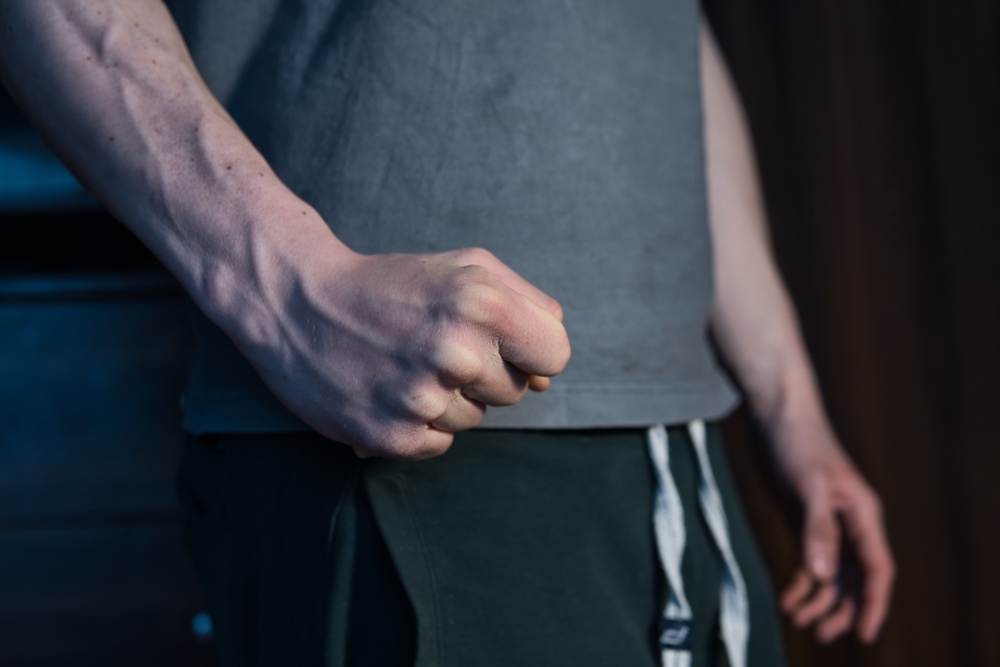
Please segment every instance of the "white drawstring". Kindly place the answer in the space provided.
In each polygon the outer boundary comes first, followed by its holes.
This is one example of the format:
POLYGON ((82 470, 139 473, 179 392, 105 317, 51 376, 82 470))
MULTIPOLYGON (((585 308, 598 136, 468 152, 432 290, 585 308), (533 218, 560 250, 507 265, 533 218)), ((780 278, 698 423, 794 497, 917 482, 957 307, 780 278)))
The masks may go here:
MULTIPOLYGON (((653 524, 659 556, 669 588, 668 598, 663 615, 659 640, 663 667, 691 667, 692 612, 684 591, 681 566, 686 540, 683 506, 669 467, 669 446, 666 427, 660 423, 647 430, 648 449, 656 472, 657 486, 654 498, 653 524)), ((705 425, 700 419, 688 423, 688 429, 699 466, 699 502, 701 511, 723 560, 720 575, 720 629, 731 667, 746 667, 746 657, 750 626, 747 589, 732 549, 724 508, 707 453, 705 425)))
POLYGON ((681 564, 686 541, 686 533, 683 508, 680 497, 669 467, 669 449, 666 428, 660 423, 648 429, 647 436, 648 449, 656 471, 657 485, 655 493, 653 519, 656 542, 661 564, 668 583, 668 596, 661 623, 659 640, 663 667, 689 667, 691 663, 690 645, 692 626, 692 612, 685 594, 681 572, 681 564))

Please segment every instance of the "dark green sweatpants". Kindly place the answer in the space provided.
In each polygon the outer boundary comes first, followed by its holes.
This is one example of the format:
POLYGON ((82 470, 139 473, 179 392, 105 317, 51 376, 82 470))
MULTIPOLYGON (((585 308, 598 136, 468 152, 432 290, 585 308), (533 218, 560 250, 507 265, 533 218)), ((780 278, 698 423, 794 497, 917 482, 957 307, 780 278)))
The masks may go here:
MULTIPOLYGON (((201 575, 214 624, 217 648, 223 665, 428 667, 569 666, 653 667, 659 664, 656 635, 666 593, 653 538, 651 513, 654 479, 642 430, 548 431, 479 431, 460 434, 447 454, 433 460, 409 463, 357 459, 349 449, 312 434, 205 436, 188 440, 181 471, 180 492, 187 516, 186 542, 201 575)), ((669 430, 671 467, 685 508, 688 539, 682 570, 694 615, 694 667, 727 665, 718 633, 719 558, 697 506, 697 468, 685 428, 669 430)), ((784 665, 769 583, 741 510, 722 453, 717 428, 709 428, 709 451, 728 514, 734 549, 748 586, 751 604, 750 667, 784 665)))

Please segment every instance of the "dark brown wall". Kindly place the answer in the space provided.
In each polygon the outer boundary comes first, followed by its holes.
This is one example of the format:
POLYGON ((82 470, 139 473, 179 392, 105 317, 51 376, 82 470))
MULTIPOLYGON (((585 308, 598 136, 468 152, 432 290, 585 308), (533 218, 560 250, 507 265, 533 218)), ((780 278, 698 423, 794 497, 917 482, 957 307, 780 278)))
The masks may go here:
MULTIPOLYGON (((851 640, 821 649, 806 635, 788 630, 791 665, 1000 665, 1000 421, 996 417, 1000 394, 1000 130, 1000 3, 981 1, 947 3, 924 0, 708 0, 706 7, 745 99, 758 151, 779 261, 796 300, 835 426, 858 464, 882 494, 900 576, 891 619, 877 647, 864 650, 851 640)), ((797 556, 797 537, 785 526, 752 461, 753 433, 742 413, 728 423, 731 453, 760 540, 778 585, 786 583, 797 556)))

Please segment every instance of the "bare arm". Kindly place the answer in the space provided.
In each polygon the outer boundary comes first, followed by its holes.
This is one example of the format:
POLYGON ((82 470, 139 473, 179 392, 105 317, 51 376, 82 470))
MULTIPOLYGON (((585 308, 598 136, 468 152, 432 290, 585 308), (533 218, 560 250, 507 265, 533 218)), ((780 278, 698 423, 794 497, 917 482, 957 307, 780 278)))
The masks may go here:
POLYGON ((793 306, 778 273, 770 246, 765 211, 743 110, 723 59, 706 24, 702 26, 701 45, 711 229, 714 243, 716 293, 711 323, 715 338, 746 393, 751 409, 769 435, 779 472, 802 501, 806 516, 803 537, 804 565, 783 597, 782 605, 800 628, 818 621, 817 638, 830 641, 854 625, 861 640, 873 642, 887 612, 895 567, 885 534, 878 498, 850 461, 829 424, 793 306), (838 589, 842 521, 846 544, 862 567, 864 580, 858 601, 838 589))
POLYGON ((477 424, 486 406, 517 402, 527 387, 545 388, 544 377, 559 372, 570 355, 558 305, 485 251, 473 249, 435 255, 359 256, 337 240, 316 213, 282 184, 200 79, 169 13, 160 0, 0 0, 0 76, 50 145, 89 189, 152 249, 183 284, 200 308, 226 331, 280 399, 319 432, 354 446, 358 454, 420 457, 438 454, 449 446, 453 432, 477 424))

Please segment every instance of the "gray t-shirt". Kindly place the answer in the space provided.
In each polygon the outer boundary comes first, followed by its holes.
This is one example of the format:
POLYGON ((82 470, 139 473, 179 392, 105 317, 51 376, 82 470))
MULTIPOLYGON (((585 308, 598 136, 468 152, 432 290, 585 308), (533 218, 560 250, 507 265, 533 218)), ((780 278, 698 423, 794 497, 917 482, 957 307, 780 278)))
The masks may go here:
MULTIPOLYGON (((707 225, 697 34, 699 6, 695 0, 412 0, 404 3, 385 0, 258 0, 240 3, 238 12, 222 0, 175 0, 171 6, 205 80, 287 185, 317 210, 341 240, 361 253, 433 252, 473 246, 483 246, 562 304, 574 356, 548 392, 528 395, 516 406, 489 409, 482 426, 538 428, 640 426, 722 416, 734 406, 738 396, 716 363, 705 332, 712 291, 711 245, 707 225)), ((228 340, 199 314, 195 316, 198 352, 185 402, 185 426, 194 433, 296 430, 305 426, 278 403, 228 340)))

